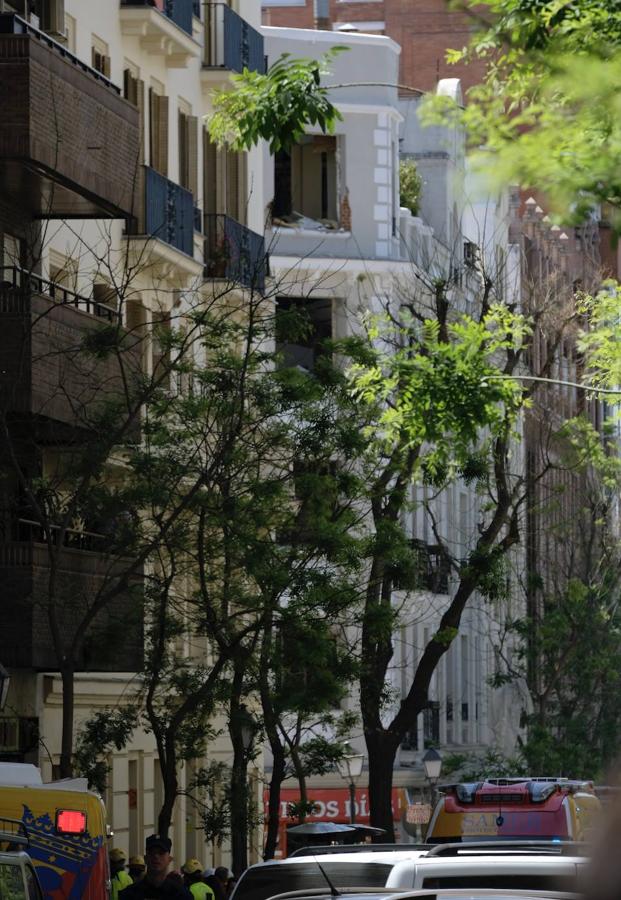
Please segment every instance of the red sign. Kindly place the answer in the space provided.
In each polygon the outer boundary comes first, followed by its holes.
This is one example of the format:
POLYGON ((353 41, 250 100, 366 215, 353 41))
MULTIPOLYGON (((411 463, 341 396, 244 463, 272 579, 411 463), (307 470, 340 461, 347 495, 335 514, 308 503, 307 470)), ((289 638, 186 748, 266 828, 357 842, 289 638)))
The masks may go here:
MULTIPOLYGON (((345 788, 308 789, 308 800, 316 804, 315 812, 306 816, 306 821, 329 821, 341 823, 347 823, 351 820, 350 799, 349 790, 345 788)), ((368 824, 370 815, 368 789, 364 788, 358 788, 355 794, 355 820, 361 824, 368 824)), ((300 802, 299 789, 281 789, 279 816, 281 822, 294 823, 289 814, 289 804, 300 802)), ((408 805, 402 789, 393 788, 392 793, 392 809, 394 821, 400 821, 404 810, 408 805)), ((264 794, 265 818, 267 819, 269 793, 266 789, 264 794)))

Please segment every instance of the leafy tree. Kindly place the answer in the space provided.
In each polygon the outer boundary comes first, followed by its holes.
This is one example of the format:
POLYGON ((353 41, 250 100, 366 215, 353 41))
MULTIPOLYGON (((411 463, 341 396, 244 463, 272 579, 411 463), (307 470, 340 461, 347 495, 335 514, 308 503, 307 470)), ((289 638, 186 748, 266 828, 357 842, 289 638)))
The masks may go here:
POLYGON ((482 3, 468 0, 459 6, 474 9, 473 18, 476 33, 469 47, 448 52, 448 59, 458 61, 474 55, 489 62, 485 82, 470 89, 465 110, 450 109, 447 99, 433 100, 434 107, 455 116, 463 125, 473 148, 485 147, 478 159, 485 171, 500 183, 519 183, 522 187, 542 191, 566 220, 582 221, 597 204, 604 203, 615 226, 620 227, 619 210, 621 202, 621 132, 616 107, 616 88, 620 77, 621 10, 604 0, 486 0, 482 3))
POLYGON ((407 159, 401 159, 399 166, 400 205, 410 210, 415 217, 418 213, 423 184, 422 179, 418 172, 415 161, 407 159))

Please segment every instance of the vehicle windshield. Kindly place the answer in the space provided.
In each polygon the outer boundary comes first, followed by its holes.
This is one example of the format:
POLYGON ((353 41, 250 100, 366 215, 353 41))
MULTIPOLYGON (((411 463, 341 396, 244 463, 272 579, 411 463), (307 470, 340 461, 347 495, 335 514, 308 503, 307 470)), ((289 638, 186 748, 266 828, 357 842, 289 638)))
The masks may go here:
MULTIPOLYGON (((272 865, 262 865, 248 869, 240 879, 234 892, 234 900, 265 900, 278 894, 298 890, 329 889, 318 864, 309 857, 307 861, 294 864, 276 863, 272 865)), ((322 855, 321 866, 336 889, 356 887, 384 887, 393 867, 389 864, 370 862, 360 863, 353 855, 351 863, 343 861, 334 862, 322 855)))

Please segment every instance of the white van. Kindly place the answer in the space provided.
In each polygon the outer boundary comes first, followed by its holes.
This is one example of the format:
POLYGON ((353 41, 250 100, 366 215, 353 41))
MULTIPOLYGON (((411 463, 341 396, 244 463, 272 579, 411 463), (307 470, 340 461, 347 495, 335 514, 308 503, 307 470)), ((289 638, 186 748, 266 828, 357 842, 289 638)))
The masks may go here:
POLYGON ((509 851, 491 847, 464 855, 440 856, 415 847, 409 852, 406 844, 403 851, 344 853, 298 857, 258 864, 247 869, 238 881, 231 900, 268 900, 276 895, 294 891, 325 890, 329 886, 325 876, 336 889, 377 888, 400 891, 413 889, 488 888, 535 891, 575 892, 578 874, 586 862, 584 857, 562 855, 560 846, 558 853, 537 852, 537 848, 524 848, 511 855, 509 851))

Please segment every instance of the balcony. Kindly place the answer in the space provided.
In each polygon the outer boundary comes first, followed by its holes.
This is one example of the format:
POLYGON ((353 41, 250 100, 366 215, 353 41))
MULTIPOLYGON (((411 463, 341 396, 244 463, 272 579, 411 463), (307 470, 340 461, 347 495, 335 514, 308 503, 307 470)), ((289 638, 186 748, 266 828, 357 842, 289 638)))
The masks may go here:
POLYGON ((241 73, 244 69, 265 73, 264 40, 262 34, 251 26, 225 3, 208 3, 204 5, 205 15, 205 44, 203 65, 205 70, 221 70, 241 73))
POLYGON ((419 539, 412 539, 411 544, 417 558, 418 589, 430 591, 434 593, 447 594, 449 589, 450 564, 440 546, 427 544, 419 539))
POLYGON ((83 62, 47 35, 14 14, 0 14, 0 192, 5 202, 11 203, 34 218, 123 218, 132 212, 134 175, 139 152, 138 110, 121 97, 119 89, 100 73, 83 62))
POLYGON ((260 292, 264 291, 268 264, 264 238, 228 216, 219 214, 205 214, 205 277, 223 279, 260 292))
POLYGON ((132 222, 128 235, 133 253, 132 263, 153 271, 157 277, 167 277, 172 268, 181 269, 190 277, 196 278, 202 275, 202 263, 194 259, 195 206, 192 193, 149 167, 144 166, 141 175, 143 198, 142 208, 138 218, 132 222))
POLYGON ((168 67, 173 68, 185 68, 192 58, 201 57, 201 47, 193 38, 193 25, 194 5, 193 0, 121 0, 120 18, 123 35, 138 37, 142 50, 148 53, 163 56, 168 67))
MULTIPOLYGON (((0 657, 8 667, 58 670, 58 662, 53 647, 48 617, 50 550, 55 552, 57 567, 56 607, 65 640, 71 639, 83 616, 85 606, 101 589, 110 587, 126 570, 129 561, 110 558, 105 551, 106 538, 102 535, 91 535, 87 538, 70 531, 66 533, 66 540, 61 547, 50 547, 43 539, 42 530, 38 522, 17 519, 8 540, 0 541, 0 577, 2 581, 5 601, 2 628, 0 632, 0 657), (84 540, 91 541, 86 546, 79 543, 84 540)), ((95 621, 86 638, 78 666, 82 671, 135 671, 141 666, 143 634, 141 597, 142 593, 142 576, 138 574, 131 579, 131 588, 119 594, 95 621)))
POLYGON ((0 344, 0 368, 3 390, 0 394, 2 405, 8 413, 36 417, 38 434, 48 440, 61 440, 68 435, 65 427, 86 429, 105 403, 118 402, 124 393, 141 374, 141 349, 137 339, 121 332, 118 311, 111 305, 101 303, 16 267, 0 267, 0 327, 3 338, 0 344), (95 352, 99 331, 103 340, 115 342, 110 352, 95 352))

